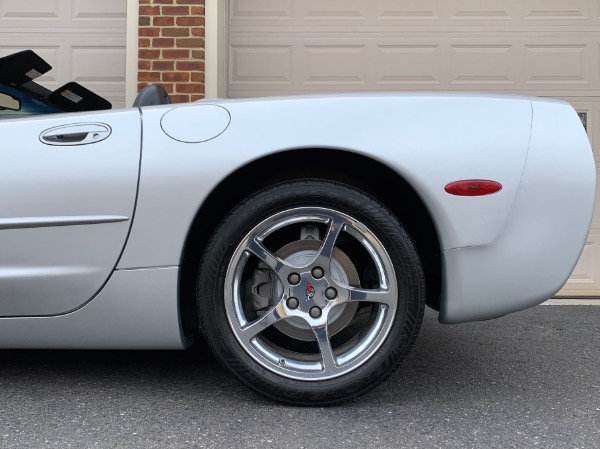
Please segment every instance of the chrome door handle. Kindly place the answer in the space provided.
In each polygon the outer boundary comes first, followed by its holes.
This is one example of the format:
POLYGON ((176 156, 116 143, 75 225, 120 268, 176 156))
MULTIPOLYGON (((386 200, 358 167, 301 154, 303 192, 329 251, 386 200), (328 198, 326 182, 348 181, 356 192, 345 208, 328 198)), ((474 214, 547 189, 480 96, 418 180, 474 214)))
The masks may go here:
POLYGON ((98 123, 85 123, 83 124, 64 125, 46 130, 40 136, 40 141, 45 144, 50 145, 66 146, 83 145, 96 143, 108 138, 111 133, 111 129, 109 125, 98 123))

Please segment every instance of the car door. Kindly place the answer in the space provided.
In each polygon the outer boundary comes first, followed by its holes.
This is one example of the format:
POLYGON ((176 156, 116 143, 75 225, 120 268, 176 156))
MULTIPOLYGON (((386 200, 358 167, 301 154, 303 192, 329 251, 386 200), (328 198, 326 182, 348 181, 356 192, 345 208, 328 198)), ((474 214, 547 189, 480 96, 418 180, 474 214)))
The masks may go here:
POLYGON ((122 110, 65 114, 54 114, 0 121, 0 316, 43 316, 61 314, 81 307, 101 289, 114 269, 126 242, 134 210, 141 154, 141 120, 138 108, 122 110))

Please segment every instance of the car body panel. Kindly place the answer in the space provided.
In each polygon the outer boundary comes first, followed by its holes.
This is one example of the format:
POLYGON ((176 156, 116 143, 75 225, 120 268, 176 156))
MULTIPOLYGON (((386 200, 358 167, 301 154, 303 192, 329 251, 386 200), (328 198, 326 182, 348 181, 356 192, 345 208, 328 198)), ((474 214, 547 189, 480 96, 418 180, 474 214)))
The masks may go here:
MULTIPOLYGON (((66 312, 58 317, 0 317, 0 347, 128 348, 182 348, 190 342, 183 337, 178 294, 181 257, 190 228, 208 195, 222 182, 253 161, 289 150, 324 149, 355 153, 378 161, 396 172, 417 192, 430 214, 439 238, 443 272, 440 320, 452 323, 500 316, 543 301, 564 283, 582 250, 591 219, 595 187, 595 170, 587 137, 573 109, 565 103, 498 95, 456 94, 349 94, 262 99, 201 101, 193 104, 159 106, 108 112, 51 115, 40 118, 5 120, 0 127, 11 143, 5 151, 4 183, 17 193, 0 201, 6 223, 43 223, 49 226, 0 230, 0 240, 13 250, 1 259, 6 269, 26 263, 33 267, 71 267, 95 274, 88 278, 78 272, 57 281, 52 290, 30 278, 19 284, 30 294, 29 309, 44 315, 66 312), (47 129, 80 123, 107 124, 112 129, 109 138, 87 146, 50 147, 32 159, 15 151, 36 138, 47 129), (502 191, 482 197, 451 196, 443 189, 448 183, 465 179, 486 179, 502 183, 502 191), (54 227, 59 221, 87 218, 102 222, 54 227), (143 125, 139 189, 135 200, 140 149, 140 112, 143 125), (160 126, 165 117, 178 119, 168 125, 170 136, 160 126), (58 163, 52 150, 73 156, 58 163), (106 145, 106 154, 91 151, 106 145), (116 217, 128 217, 125 221, 107 222, 116 217), (5 155, 12 151, 16 156, 14 162, 5 155)), ((11 303, 9 291, 3 290, 0 305, 11 303)))
POLYGON ((72 311, 90 300, 102 287, 114 269, 126 242, 135 205, 139 171, 141 143, 141 124, 139 110, 71 114, 53 114, 0 121, 0 132, 3 142, 0 148, 0 251, 0 316, 31 316, 54 315, 72 311), (46 144, 39 137, 53 128, 76 127, 78 136, 87 128, 91 130, 88 144, 46 144), (110 136, 94 141, 98 123, 111 129, 110 136))
POLYGON ((443 253, 444 267, 444 287, 440 312, 440 322, 455 323, 493 318, 538 304, 553 295, 564 285, 576 264, 586 240, 592 218, 595 199, 595 183, 596 173, 591 147, 577 116, 569 105, 562 102, 536 99, 533 103, 533 119, 531 146, 521 186, 506 223, 497 239, 488 245, 450 250, 443 253))
POLYGON ((115 272, 102 290, 93 300, 74 312, 55 317, 0 318, 0 348, 18 348, 23 349, 44 348, 97 349, 181 349, 189 345, 190 341, 185 339, 180 331, 177 301, 178 266, 164 268, 133 270, 120 270, 115 272))
MULTIPOLYGON (((531 124, 531 102, 529 98, 503 96, 410 94, 370 95, 349 94, 336 96, 279 98, 218 102, 232 115, 228 129, 214 139, 200 143, 176 142, 161 131, 160 120, 172 107, 143 108, 144 132, 144 153, 139 198, 131 237, 118 268, 177 264, 191 223, 204 200, 214 187, 250 161, 280 152, 305 148, 327 148, 358 153, 380 161, 400 174, 422 197, 437 224, 443 249, 487 244, 494 240, 504 223, 520 182, 529 144, 531 124), (448 195, 443 189, 447 183, 463 179, 492 179, 504 185, 500 193, 483 198, 467 198, 448 195), (163 173, 169 173, 169 182, 165 183, 163 173)), ((193 108, 203 108, 208 102, 201 102, 194 106, 178 106, 194 115, 193 108)), ((188 125, 212 128, 212 123, 192 123, 188 125)), ((215 114, 215 121, 221 121, 220 114, 215 114)))

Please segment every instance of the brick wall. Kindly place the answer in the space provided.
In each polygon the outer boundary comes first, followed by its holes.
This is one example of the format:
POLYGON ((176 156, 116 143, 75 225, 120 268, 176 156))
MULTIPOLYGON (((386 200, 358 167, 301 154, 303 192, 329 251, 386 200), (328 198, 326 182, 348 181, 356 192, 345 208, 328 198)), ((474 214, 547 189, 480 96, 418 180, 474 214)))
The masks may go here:
POLYGON ((138 32, 139 40, 138 63, 138 91, 150 84, 160 84, 170 94, 173 103, 193 101, 204 97, 204 30, 205 17, 204 0, 139 0, 139 25, 138 32))

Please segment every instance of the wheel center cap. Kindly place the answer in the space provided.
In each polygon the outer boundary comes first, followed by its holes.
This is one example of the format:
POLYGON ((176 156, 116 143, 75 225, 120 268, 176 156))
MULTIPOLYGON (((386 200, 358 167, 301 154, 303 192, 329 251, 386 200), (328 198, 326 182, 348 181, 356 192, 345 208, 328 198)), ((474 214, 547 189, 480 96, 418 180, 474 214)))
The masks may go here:
POLYGON ((291 294, 300 300, 299 308, 307 313, 311 307, 317 306, 322 308, 327 305, 328 301, 325 295, 325 291, 329 286, 328 282, 324 279, 314 279, 308 272, 308 275, 303 275, 299 284, 295 286, 291 286, 291 294))
POLYGON ((314 297, 315 293, 315 289, 313 285, 310 282, 306 282, 306 299, 308 300, 312 300, 314 297))

